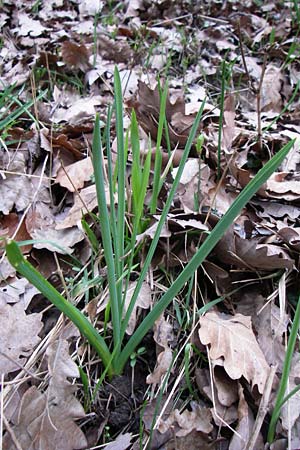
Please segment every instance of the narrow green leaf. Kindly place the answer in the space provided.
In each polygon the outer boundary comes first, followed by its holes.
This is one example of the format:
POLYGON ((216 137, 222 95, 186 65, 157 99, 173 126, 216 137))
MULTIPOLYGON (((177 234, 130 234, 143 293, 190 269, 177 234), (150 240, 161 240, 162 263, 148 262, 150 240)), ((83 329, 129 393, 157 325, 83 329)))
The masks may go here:
POLYGON ((88 341, 97 352, 103 361, 104 365, 108 368, 109 375, 112 376, 113 372, 112 367, 110 363, 111 355, 107 346, 104 340, 88 320, 75 306, 70 303, 36 270, 23 256, 16 242, 10 240, 6 245, 6 251, 7 257, 11 265, 24 277, 31 283, 52 303, 75 324, 83 336, 85 336, 88 341))
POLYGON ((104 252, 108 275, 108 282, 112 315, 114 347, 120 348, 120 326, 121 318, 120 305, 117 293, 116 282, 116 274, 114 258, 112 246, 111 232, 109 219, 109 215, 106 200, 104 177, 103 173, 102 150, 99 115, 96 115, 92 149, 94 172, 97 195, 99 214, 99 218, 104 252))
POLYGON ((234 202, 203 243, 200 248, 174 282, 167 292, 163 294, 160 300, 146 317, 131 337, 122 351, 118 361, 116 363, 116 371, 121 372, 129 357, 145 335, 152 327, 154 323, 172 301, 177 294, 199 266, 207 257, 229 227, 234 221, 243 208, 262 185, 278 167, 282 162, 294 144, 294 139, 287 144, 270 160, 263 167, 242 191, 234 202))

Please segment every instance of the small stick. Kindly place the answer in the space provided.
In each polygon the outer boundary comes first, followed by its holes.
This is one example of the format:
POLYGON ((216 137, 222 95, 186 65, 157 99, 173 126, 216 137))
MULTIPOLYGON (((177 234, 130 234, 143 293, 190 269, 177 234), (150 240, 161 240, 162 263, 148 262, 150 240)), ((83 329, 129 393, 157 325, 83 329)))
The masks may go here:
POLYGON ((269 374, 267 380, 262 398, 260 403, 259 408, 253 429, 250 438, 247 443, 245 450, 251 450, 255 449, 255 445, 261 428, 265 417, 268 411, 268 405, 273 383, 277 368, 277 363, 275 366, 271 366, 269 374))

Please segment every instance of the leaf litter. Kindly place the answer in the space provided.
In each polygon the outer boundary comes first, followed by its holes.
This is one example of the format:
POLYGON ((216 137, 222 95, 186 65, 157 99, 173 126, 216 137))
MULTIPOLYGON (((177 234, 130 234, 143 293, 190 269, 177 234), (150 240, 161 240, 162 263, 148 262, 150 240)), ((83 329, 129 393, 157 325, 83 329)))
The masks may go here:
MULTIPOLYGON (((164 133, 161 146, 163 170, 169 164, 170 152, 174 152, 171 171, 163 182, 157 213, 148 217, 147 228, 136 238, 139 250, 138 273, 154 233, 193 121, 202 101, 207 98, 198 133, 205 139, 201 151, 193 147, 151 265, 148 277, 131 317, 127 333, 131 334, 139 324, 140 316, 147 313, 194 253, 239 193, 268 159, 292 137, 297 142, 278 172, 274 173, 242 212, 186 288, 175 297, 172 305, 160 318, 143 342, 144 348, 120 380, 94 391, 101 374, 101 363, 77 335, 63 339, 65 323, 25 280, 15 276, 0 246, 1 310, 0 368, 4 401, 4 448, 80 449, 103 445, 110 449, 138 448, 139 438, 145 448, 192 449, 246 449, 257 424, 258 407, 272 366, 277 366, 267 411, 271 413, 285 355, 289 329, 298 295, 299 233, 299 98, 296 94, 299 71, 299 10, 288 4, 226 1, 222 6, 216 1, 201 3, 138 0, 119 2, 84 1, 77 3, 3 1, 0 22, 2 34, 0 53, 0 126, 0 235, 30 242, 21 250, 67 297, 87 311, 98 328, 110 334, 107 312, 106 270, 101 255, 90 264, 91 251, 80 221, 84 217, 100 239, 92 214, 98 210, 90 153, 91 135, 96 111, 105 125, 108 105, 113 103, 112 76, 115 62, 119 66, 128 115, 134 108, 144 140, 142 152, 148 151, 147 135, 151 137, 154 150, 158 127, 161 89, 168 77, 166 120, 168 136, 164 133), (222 294, 223 301, 199 318, 198 309, 222 294), (143 433, 137 416, 147 414, 143 433), (34 105, 18 111, 18 107, 34 99, 34 105), (224 83, 224 106, 219 103, 224 83), (216 178, 220 164, 222 179, 216 178), (187 342, 193 345, 187 354, 187 342)), ((281 410, 274 447, 300 448, 299 390, 281 410)), ((289 391, 299 385, 299 363, 295 352, 289 379, 289 391)), ((268 414, 253 449, 265 448, 268 414)), ((133 272, 124 301, 127 306, 137 281, 133 272)))

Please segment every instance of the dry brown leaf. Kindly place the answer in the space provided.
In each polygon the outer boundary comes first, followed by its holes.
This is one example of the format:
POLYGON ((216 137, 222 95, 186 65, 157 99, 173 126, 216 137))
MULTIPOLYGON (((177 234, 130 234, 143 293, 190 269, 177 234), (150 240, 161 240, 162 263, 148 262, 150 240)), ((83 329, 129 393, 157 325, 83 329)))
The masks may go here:
MULTIPOLYGON (((137 316, 137 308, 147 309, 150 308, 151 302, 151 297, 152 293, 149 284, 145 282, 143 283, 133 309, 125 332, 129 335, 132 335, 134 331, 136 326, 137 316)), ((124 316, 128 308, 133 294, 137 284, 136 280, 135 282, 130 282, 127 289, 125 299, 124 316)))
MULTIPOLYGON (((296 426, 299 421, 300 411, 300 390, 289 399, 289 401, 284 404, 281 410, 280 415, 282 426, 285 430, 289 430, 296 426)), ((288 388, 285 394, 286 395, 299 384, 300 364, 299 360, 298 355, 295 355, 292 361, 292 364, 289 376, 288 388)))
POLYGON ((54 216, 50 208, 43 203, 37 202, 29 211, 26 217, 26 226, 28 231, 32 238, 43 242, 38 242, 34 244, 34 247, 40 249, 45 248, 52 251, 64 254, 73 252, 73 246, 84 239, 84 233, 76 227, 65 229, 56 229, 58 217, 54 216))
MULTIPOLYGON (((157 135, 160 106, 160 96, 158 86, 153 90, 140 80, 139 82, 137 95, 126 103, 129 108, 134 108, 140 125, 148 135, 149 132, 153 140, 157 140, 157 135)), ((185 101, 183 96, 178 96, 174 104, 172 104, 168 94, 166 105, 166 115, 169 131, 169 135, 172 146, 174 149, 177 145, 180 147, 184 147, 188 137, 189 131, 193 123, 195 115, 185 115, 185 101)), ((164 136, 163 138, 163 144, 166 144, 164 136)))
POLYGON ((1 331, 0 338, 0 373, 5 374, 20 369, 25 363, 27 359, 31 354, 35 347, 40 341, 38 335, 42 328, 43 324, 41 320, 42 316, 42 313, 37 313, 26 315, 23 307, 20 303, 16 303, 13 305, 5 304, 7 303, 0 299, 0 327, 1 331))
MULTIPOLYGON (((49 371, 51 375, 49 386, 45 393, 40 392, 34 385, 26 391, 22 399, 19 410, 17 423, 12 427, 14 434, 23 448, 35 450, 45 449, 50 450, 70 450, 86 448, 87 442, 83 433, 74 421, 77 418, 81 418, 85 416, 83 408, 73 394, 77 388, 67 381, 67 377, 78 377, 79 373, 78 368, 70 357, 67 342, 61 340, 53 343, 47 350, 49 371)), ((16 450, 9 434, 5 434, 3 449, 8 450, 16 450)))
POLYGON ((40 21, 32 19, 24 12, 19 12, 18 15, 18 20, 19 24, 18 28, 14 29, 13 31, 17 32, 19 36, 25 36, 29 35, 34 37, 39 36, 47 30, 43 25, 41 25, 40 21))
POLYGON ((78 45, 77 43, 69 41, 64 41, 62 45, 62 58, 63 60, 69 68, 73 68, 80 69, 84 72, 90 67, 89 60, 89 52, 84 44, 78 45))
POLYGON ((222 255, 222 262, 229 264, 233 264, 240 268, 250 268, 253 270, 262 270, 269 271, 277 268, 285 268, 292 269, 295 263, 286 250, 282 246, 267 243, 263 243, 263 237, 247 239, 242 238, 234 232, 233 227, 231 227, 224 235, 216 246, 216 250, 217 254, 222 255))
POLYGON ((176 437, 185 437, 194 430, 199 431, 203 433, 208 434, 214 429, 211 423, 211 417, 210 410, 201 406, 195 402, 191 402, 190 407, 191 405, 192 412, 186 409, 182 413, 177 409, 173 410, 166 421, 161 419, 158 425, 158 429, 161 433, 165 433, 168 429, 173 428, 175 432, 176 437))
POLYGON ((103 448, 106 450, 125 450, 130 446, 131 442, 131 433, 124 433, 126 434, 121 433, 115 440, 111 442, 106 446, 103 448))
MULTIPOLYGON (((55 228, 57 230, 64 230, 64 229, 76 226, 81 221, 82 217, 88 213, 93 211, 98 205, 96 189, 96 185, 92 185, 82 189, 79 194, 74 194, 74 204, 64 217, 64 221, 59 221, 57 216, 57 224, 55 228)), ((110 205, 110 200, 109 191, 106 187, 106 197, 107 205, 110 205)))
POLYGON ((237 305, 237 312, 252 317, 252 323, 256 333, 259 345, 269 365, 274 365, 278 364, 277 372, 281 373, 286 351, 283 342, 283 335, 287 330, 289 320, 289 316, 286 314, 281 315, 280 308, 275 305, 274 302, 267 302, 267 300, 257 292, 253 291, 254 292, 249 292, 240 297, 240 300, 237 305))
MULTIPOLYGON (((199 389, 213 404, 213 406, 210 410, 215 424, 220 427, 225 426, 225 423, 230 424, 235 423, 238 417, 237 408, 235 404, 238 398, 237 393, 236 383, 230 379, 230 383, 226 383, 227 391, 222 393, 222 382, 219 375, 219 382, 215 377, 214 388, 214 396, 212 395, 211 382, 208 369, 202 369, 196 368, 196 382, 199 389), (222 420, 219 419, 221 416, 222 420)), ((214 372, 216 376, 218 367, 214 367, 214 372)), ((224 370, 222 367, 223 375, 225 374, 224 370)))
POLYGON ((177 437, 168 441, 162 448, 165 450, 217 450, 218 443, 215 441, 212 442, 207 435, 201 432, 195 430, 183 437, 177 437))
POLYGON ((159 384, 162 378, 168 371, 172 362, 173 357, 173 353, 168 343, 174 339, 173 330, 172 325, 168 322, 167 322, 162 314, 159 318, 155 323, 153 328, 154 332, 154 341, 158 344, 157 353, 158 354, 156 366, 153 372, 149 375, 148 375, 146 380, 147 384, 159 384))
POLYGON ((16 271, 11 265, 8 261, 7 258, 2 256, 0 259, 0 282, 7 280, 7 279, 15 276, 16 275, 16 271))
POLYGON ((228 94, 224 102, 224 111, 223 132, 223 136, 225 149, 230 152, 235 133, 235 99, 233 94, 228 94))
POLYGON ((281 94, 282 86, 284 79, 281 70, 275 66, 269 65, 266 69, 263 80, 261 92, 261 107, 262 111, 271 111, 280 112, 282 108, 282 101, 281 94))
MULTIPOLYGON (((300 251, 300 227, 293 227, 295 228, 287 227, 282 227, 278 232, 278 233, 286 244, 290 246, 290 247, 298 252, 300 251)), ((299 209, 298 211, 298 217, 299 215, 299 209)))
POLYGON ((4 301, 7 303, 14 303, 18 302, 22 305, 24 310, 26 310, 32 299, 36 294, 40 294, 38 290, 24 278, 20 278, 15 280, 8 284, 0 287, 0 301, 4 301))
POLYGON ((173 353, 171 349, 167 348, 161 352, 157 357, 157 362, 155 367, 152 373, 147 376, 146 383, 149 384, 158 384, 161 382, 162 378, 168 371, 172 362, 173 358, 173 353))
MULTIPOLYGON (((176 194, 183 207, 183 208, 186 213, 195 212, 195 195, 199 192, 199 198, 200 204, 206 198, 208 191, 210 185, 209 180, 211 173, 209 167, 205 164, 201 162, 201 165, 199 169, 199 161, 196 157, 192 159, 188 159, 185 165, 176 194), (199 170, 200 172, 200 186, 199 183, 199 170)), ((177 168, 172 170, 172 175, 174 179, 176 175, 178 170, 177 168)))
POLYGON ((32 183, 30 178, 26 176, 20 176, 19 173, 25 173, 26 160, 22 152, 18 152, 14 155, 8 156, 12 163, 8 164, 5 157, 7 154, 5 151, 3 157, 0 156, 0 165, 11 172, 19 172, 15 174, 13 173, 6 174, 4 178, 0 177, 0 196, 1 200, 0 205, 0 212, 6 215, 15 207, 17 211, 22 211, 30 204, 35 194, 32 183))
POLYGON ((83 188, 85 182, 90 181, 94 171, 92 162, 90 157, 86 157, 88 158, 83 159, 63 168, 62 166, 58 171, 55 183, 59 184, 67 189, 71 192, 74 192, 79 189, 83 188))
POLYGON ((210 346, 210 358, 214 361, 216 365, 223 365, 231 379, 240 379, 243 375, 253 388, 256 384, 261 394, 264 388, 269 371, 269 367, 261 350, 259 347, 252 329, 251 322, 251 317, 244 316, 240 314, 233 316, 215 312, 210 312, 200 318, 200 322, 199 337, 202 344, 210 346))
MULTIPOLYGON (((230 442, 229 450, 245 450, 247 442, 251 436, 254 424, 254 419, 253 414, 246 401, 244 395, 242 386, 239 383, 239 398, 238 413, 239 417, 238 420, 238 424, 236 428, 236 432, 241 436, 241 439, 238 435, 234 434, 230 442)), ((264 446, 263 439, 260 433, 258 437, 255 444, 255 450, 264 450, 264 446)))
POLYGON ((95 107, 101 105, 103 99, 99 96, 93 96, 91 97, 81 98, 74 102, 68 109, 62 108, 57 108, 55 112, 52 117, 52 121, 56 124, 62 122, 67 122, 72 125, 78 124, 88 119, 94 118, 96 111, 95 107))

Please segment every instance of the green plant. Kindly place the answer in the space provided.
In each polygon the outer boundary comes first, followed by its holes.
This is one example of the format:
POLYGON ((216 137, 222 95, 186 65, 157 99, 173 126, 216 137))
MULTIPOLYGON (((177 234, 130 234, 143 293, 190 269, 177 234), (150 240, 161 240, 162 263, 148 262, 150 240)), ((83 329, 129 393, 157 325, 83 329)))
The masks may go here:
MULTIPOLYGON (((130 357, 155 322, 209 254, 249 200, 260 187, 277 168, 293 146, 294 141, 290 141, 263 167, 240 194, 206 239, 178 277, 160 299, 138 327, 124 346, 124 340, 126 329, 159 240, 160 235, 182 174, 188 155, 197 132, 201 115, 204 107, 204 102, 197 115, 186 144, 178 170, 149 248, 128 307, 126 311, 124 305, 130 275, 133 265, 133 257, 135 242, 125 224, 126 201, 125 188, 126 158, 127 146, 123 131, 123 114, 121 84, 118 70, 115 68, 115 103, 118 159, 116 180, 115 180, 108 160, 108 180, 110 195, 112 196, 117 185, 117 206, 112 200, 109 212, 106 200, 106 178, 103 155, 99 116, 96 116, 93 144, 93 158, 99 210, 99 220, 101 231, 103 249, 107 270, 107 280, 109 291, 109 304, 113 333, 112 340, 109 345, 82 313, 62 296, 23 256, 17 243, 9 241, 6 246, 7 256, 10 262, 20 274, 26 278, 46 297, 75 324, 101 357, 105 368, 102 379, 107 372, 109 376, 121 373, 130 357)), ((133 115, 132 124, 134 131, 131 136, 134 141, 137 137, 135 120, 133 115)), ((109 126, 104 134, 109 140, 109 126)), ((110 154, 110 149, 107 141, 107 158, 110 154)), ((136 224, 133 237, 139 228, 136 224)), ((164 123, 163 117, 160 123, 164 123)), ((133 146, 138 144, 133 142, 133 146)))
POLYGON ((276 424, 278 420, 280 413, 282 407, 286 401, 300 389, 300 386, 298 386, 285 397, 284 397, 288 383, 288 379, 291 367, 292 359, 297 339, 297 334, 299 329, 300 321, 300 296, 298 300, 291 331, 288 342, 287 351, 286 351, 282 374, 274 408, 269 426, 268 435, 268 442, 272 443, 274 439, 275 433, 276 424))

